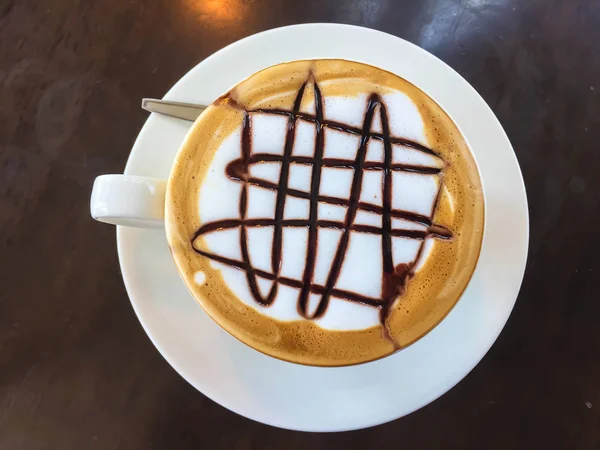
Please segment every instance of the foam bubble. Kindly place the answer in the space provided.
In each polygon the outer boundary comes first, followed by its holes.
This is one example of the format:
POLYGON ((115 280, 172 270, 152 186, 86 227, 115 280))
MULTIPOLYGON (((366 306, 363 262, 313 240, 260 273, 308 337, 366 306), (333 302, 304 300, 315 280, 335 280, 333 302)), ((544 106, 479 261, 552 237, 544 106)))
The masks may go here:
POLYGON ((206 281, 206 274, 202 271, 196 271, 194 275, 194 281, 197 285, 202 286, 206 281))

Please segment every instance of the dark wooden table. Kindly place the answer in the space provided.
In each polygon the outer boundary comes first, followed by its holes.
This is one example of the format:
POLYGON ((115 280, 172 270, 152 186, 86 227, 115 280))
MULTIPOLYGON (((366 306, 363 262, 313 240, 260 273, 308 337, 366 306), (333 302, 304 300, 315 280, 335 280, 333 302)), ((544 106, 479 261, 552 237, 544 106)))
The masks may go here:
POLYGON ((183 0, 0 0, 0 449, 315 449, 343 448, 464 449, 600 449, 600 213, 600 2, 596 0, 357 0, 353 1, 183 0), (424 47, 461 73, 488 101, 509 134, 522 168, 530 200, 531 238, 528 268, 516 307, 504 331, 484 360, 458 386, 429 406, 400 420, 368 430, 337 434, 307 434, 276 429, 237 416, 195 391, 166 363, 143 332, 126 296, 117 261, 114 228, 96 223, 88 216, 90 186, 96 174, 122 172, 133 141, 148 115, 138 108, 143 96, 160 96, 197 62, 235 40, 272 27, 319 20, 359 24, 392 33, 424 47))

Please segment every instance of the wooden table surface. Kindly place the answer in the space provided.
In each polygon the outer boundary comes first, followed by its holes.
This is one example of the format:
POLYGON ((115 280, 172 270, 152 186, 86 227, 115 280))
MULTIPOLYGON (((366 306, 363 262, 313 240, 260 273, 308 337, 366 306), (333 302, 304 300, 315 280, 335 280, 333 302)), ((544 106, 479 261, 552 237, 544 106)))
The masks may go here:
POLYGON ((309 0, 297 1, 253 0, 0 0, 0 450, 41 449, 330 449, 394 448, 413 449, 600 449, 600 215, 600 0, 309 0), (143 96, 162 96, 183 74, 208 55, 245 36, 277 26, 319 21, 357 24, 389 32, 413 42, 441 58, 467 79, 492 107, 512 141, 526 180, 531 215, 530 255, 524 283, 515 308, 501 336, 482 362, 456 387, 434 403, 405 418, 372 429, 338 434, 310 434, 277 429, 242 418, 207 399, 184 381, 161 357, 141 328, 125 292, 117 260, 114 228, 94 222, 89 216, 89 193, 96 174, 122 172, 131 146, 148 115, 138 107, 143 96))

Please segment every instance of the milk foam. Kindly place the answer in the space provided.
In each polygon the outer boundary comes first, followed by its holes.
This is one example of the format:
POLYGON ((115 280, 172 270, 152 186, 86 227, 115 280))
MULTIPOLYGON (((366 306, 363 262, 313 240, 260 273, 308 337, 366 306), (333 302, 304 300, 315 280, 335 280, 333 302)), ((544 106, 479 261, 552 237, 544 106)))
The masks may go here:
MULTIPOLYGON (((219 220, 240 218, 239 207, 241 184, 227 177, 226 168, 229 163, 241 157, 241 125, 239 130, 224 139, 214 157, 201 186, 198 207, 202 224, 219 220)), ((351 230, 348 248, 335 288, 375 299, 382 296, 382 236, 351 230)), ((264 315, 282 321, 307 320, 298 313, 297 304, 299 289, 281 284, 274 302, 269 306, 263 306, 256 301, 250 291, 245 272, 236 268, 212 260, 211 265, 220 271, 227 286, 242 302, 264 315)), ((392 177, 392 208, 431 217, 441 183, 439 174, 425 174, 394 170, 392 177)), ((334 330, 358 330, 380 325, 379 309, 332 296, 325 314, 314 321, 323 328, 334 330)), ((381 96, 387 108, 391 135, 427 145, 423 123, 417 107, 404 93, 393 92, 381 96)), ((252 153, 283 155, 289 116, 251 112, 252 153)), ((308 227, 283 227, 282 240, 282 257, 279 276, 302 281, 308 243, 308 227)), ((364 119, 367 95, 349 97, 335 96, 324 98, 324 119, 342 123, 361 129, 364 119)), ((272 274, 271 260, 274 226, 247 227, 247 244, 250 261, 253 268, 272 274)), ((319 228, 313 284, 325 286, 343 230, 319 228)), ((195 245, 204 250, 239 261, 242 257, 240 246, 240 227, 208 232, 195 245)), ((349 198, 354 172, 352 168, 322 167, 319 195, 343 200, 349 198)), ((360 145, 361 136, 325 127, 324 158, 354 160, 360 145)), ((249 185, 246 219, 274 218, 277 192, 254 185, 249 185)), ((440 158, 400 144, 392 144, 392 162, 419 167, 442 168, 443 162, 440 158)), ((315 123, 298 118, 292 156, 313 157, 315 152, 315 123)), ((406 237, 392 236, 392 253, 394 265, 414 262, 419 255, 423 241, 406 237)), ((364 170, 360 202, 382 206, 382 170, 364 170)), ((307 194, 311 191, 312 165, 294 162, 290 166, 288 188, 307 194)), ((249 176, 278 185, 281 171, 280 162, 263 162, 250 165, 249 176)), ((309 219, 310 200, 287 195, 283 219, 309 219)), ((344 222, 347 210, 346 206, 318 202, 318 220, 344 222)), ((384 148, 382 139, 369 138, 365 161, 375 163, 383 163, 384 148)), ((382 215, 358 209, 353 224, 381 228, 382 215)), ((428 231, 427 225, 400 218, 392 218, 392 230, 428 231)), ((266 297, 274 282, 258 275, 259 292, 266 297)), ((309 295, 308 308, 309 316, 318 305, 321 295, 313 292, 309 295)), ((375 114, 371 130, 378 133, 383 131, 379 114, 375 114)), ((314 114, 314 105, 304 102, 301 110, 314 114)), ((421 267, 429 251, 423 251, 415 268, 421 267)))

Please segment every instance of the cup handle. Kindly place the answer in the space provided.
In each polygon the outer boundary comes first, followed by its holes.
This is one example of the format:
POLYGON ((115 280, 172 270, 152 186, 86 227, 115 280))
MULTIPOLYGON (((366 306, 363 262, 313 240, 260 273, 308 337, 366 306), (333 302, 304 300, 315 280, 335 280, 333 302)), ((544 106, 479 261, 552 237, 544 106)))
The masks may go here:
POLYGON ((96 220, 110 224, 143 228, 164 228, 164 214, 165 196, 167 181, 153 178, 118 174, 119 175, 104 175, 96 177, 92 190, 90 202, 90 208, 91 216, 96 220))

